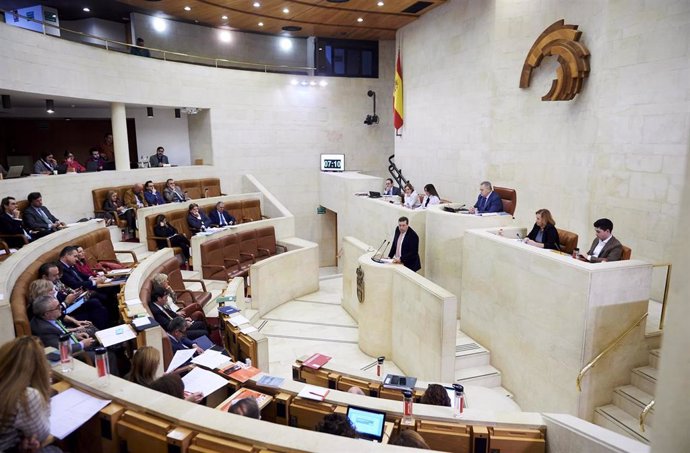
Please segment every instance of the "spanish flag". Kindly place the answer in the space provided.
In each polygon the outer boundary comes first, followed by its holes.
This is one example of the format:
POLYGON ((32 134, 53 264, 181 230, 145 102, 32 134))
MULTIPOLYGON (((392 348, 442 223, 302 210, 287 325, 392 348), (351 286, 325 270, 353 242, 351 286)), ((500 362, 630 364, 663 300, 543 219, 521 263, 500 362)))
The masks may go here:
POLYGON ((403 86, 402 69, 400 59, 400 52, 398 49, 395 78, 394 97, 394 128, 398 131, 403 125, 403 86))

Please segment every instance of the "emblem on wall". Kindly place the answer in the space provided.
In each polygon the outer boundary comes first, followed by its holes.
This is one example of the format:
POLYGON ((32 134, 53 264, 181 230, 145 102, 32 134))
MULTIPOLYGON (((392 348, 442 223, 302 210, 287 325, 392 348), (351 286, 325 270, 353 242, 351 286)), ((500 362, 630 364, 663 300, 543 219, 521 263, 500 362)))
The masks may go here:
POLYGON ((579 42, 582 32, 577 30, 579 25, 566 24, 563 19, 549 26, 537 39, 531 48, 525 60, 520 79, 520 88, 529 88, 532 70, 539 67, 544 57, 555 56, 559 63, 557 70, 557 79, 553 80, 550 91, 542 97, 542 101, 558 101, 571 100, 582 91, 585 79, 588 75, 590 70, 589 61, 589 51, 583 44, 579 42))
POLYGON ((357 278, 356 280, 357 284, 357 296, 359 303, 363 303, 365 298, 364 276, 365 275, 360 265, 356 270, 356 274, 357 278))

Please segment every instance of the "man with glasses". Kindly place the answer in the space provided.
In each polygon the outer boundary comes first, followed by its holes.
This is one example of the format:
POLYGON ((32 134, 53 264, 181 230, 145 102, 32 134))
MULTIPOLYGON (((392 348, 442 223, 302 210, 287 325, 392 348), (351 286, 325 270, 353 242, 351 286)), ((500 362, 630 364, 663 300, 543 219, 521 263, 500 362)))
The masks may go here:
POLYGON ((62 308, 59 302, 54 296, 44 295, 37 298, 32 304, 34 316, 30 323, 32 334, 40 338, 44 346, 58 348, 60 336, 66 333, 70 335, 71 348, 73 353, 91 349, 95 343, 94 339, 90 338, 87 333, 73 333, 59 320, 62 312, 62 308))
POLYGON ((145 199, 149 206, 153 206, 165 204, 166 202, 161 193, 157 191, 153 182, 149 180, 145 183, 144 188, 144 195, 145 199))
POLYGON ((221 227, 232 225, 236 224, 236 219, 226 211, 223 202, 218 202, 215 207, 215 209, 208 214, 212 224, 221 227))
POLYGON ((163 192, 163 196, 168 203, 177 202, 184 202, 190 199, 186 194, 187 193, 182 193, 181 189, 176 185, 174 180, 171 178, 166 181, 166 185, 163 192))
POLYGON ((398 187, 394 186, 393 181, 390 177, 385 180, 385 186, 384 190, 383 195, 388 196, 392 196, 396 195, 398 196, 402 193, 398 187))
POLYGON ((472 214, 479 213, 496 213, 504 211, 502 201, 499 195, 493 191, 492 184, 488 181, 483 181, 480 185, 480 193, 474 206, 469 208, 469 212, 472 214))
POLYGON ((615 261, 621 260, 623 247, 621 243, 612 235, 613 225, 612 221, 606 218, 596 220, 593 225, 595 229, 596 236, 586 256, 580 255, 579 259, 593 263, 615 261))
POLYGON ((58 220, 42 203, 42 195, 38 192, 31 192, 27 198, 30 206, 26 208, 23 214, 23 220, 25 228, 34 239, 45 236, 55 231, 65 228, 66 224, 58 220))

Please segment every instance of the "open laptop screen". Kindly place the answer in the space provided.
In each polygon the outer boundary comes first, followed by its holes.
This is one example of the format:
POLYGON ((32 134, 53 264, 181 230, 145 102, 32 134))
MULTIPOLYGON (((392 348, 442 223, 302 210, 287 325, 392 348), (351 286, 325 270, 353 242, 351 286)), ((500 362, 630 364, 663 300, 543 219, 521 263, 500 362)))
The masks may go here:
POLYGON ((352 406, 349 406, 347 412, 347 417, 350 421, 361 438, 374 441, 381 442, 383 438, 385 423, 385 414, 386 413, 352 406))

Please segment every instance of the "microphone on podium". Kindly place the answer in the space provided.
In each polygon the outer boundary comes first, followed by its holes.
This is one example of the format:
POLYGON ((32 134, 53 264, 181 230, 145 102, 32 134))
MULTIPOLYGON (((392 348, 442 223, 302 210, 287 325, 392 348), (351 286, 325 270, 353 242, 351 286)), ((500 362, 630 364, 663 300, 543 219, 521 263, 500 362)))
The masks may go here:
POLYGON ((384 246, 388 240, 384 239, 382 243, 377 249, 373 256, 371 257, 372 261, 379 263, 382 263, 382 259, 383 253, 381 253, 381 255, 377 257, 381 248, 382 247, 387 248, 387 246, 385 247, 384 246))

